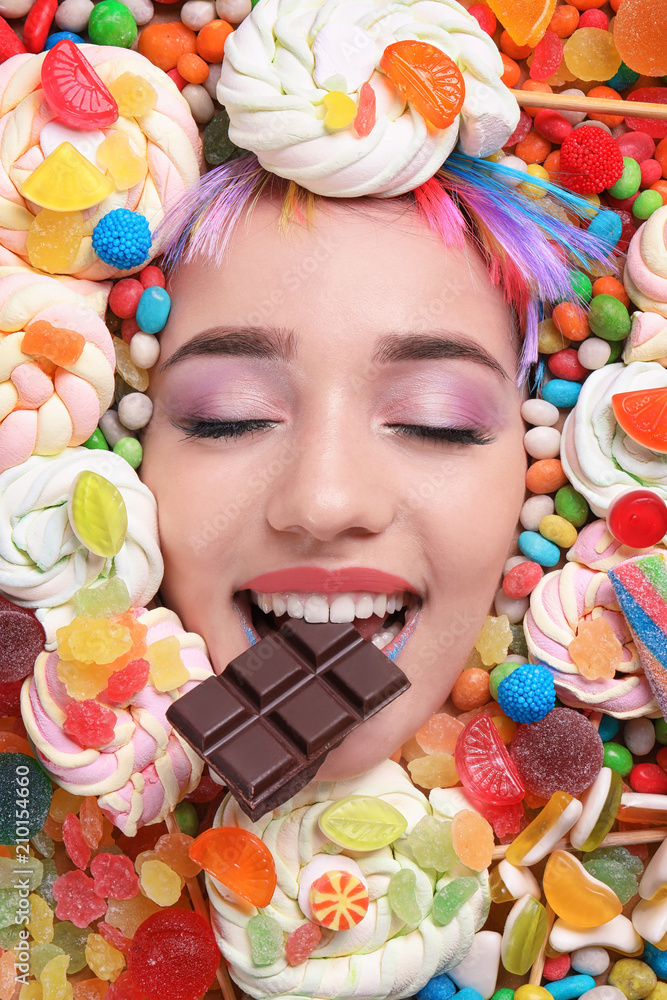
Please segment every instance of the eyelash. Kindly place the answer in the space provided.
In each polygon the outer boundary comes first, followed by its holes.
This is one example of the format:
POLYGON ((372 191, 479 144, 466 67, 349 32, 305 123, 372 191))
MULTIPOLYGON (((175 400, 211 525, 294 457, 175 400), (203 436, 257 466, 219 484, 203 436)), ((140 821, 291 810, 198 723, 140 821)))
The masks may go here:
MULTIPOLYGON (((234 439, 245 434, 275 426, 275 422, 263 420, 229 421, 219 421, 197 420, 187 425, 175 424, 179 429, 183 431, 188 439, 234 439)), ((388 427, 411 437, 418 437, 425 441, 430 439, 434 444, 485 445, 491 443, 493 438, 471 428, 430 427, 423 425, 393 424, 388 427)))

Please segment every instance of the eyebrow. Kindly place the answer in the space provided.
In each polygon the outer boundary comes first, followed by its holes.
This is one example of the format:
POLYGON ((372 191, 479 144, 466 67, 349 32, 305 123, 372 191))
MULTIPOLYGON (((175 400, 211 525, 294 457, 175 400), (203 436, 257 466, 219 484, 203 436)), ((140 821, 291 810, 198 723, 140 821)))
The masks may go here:
MULTIPOLYGON (((160 367, 161 372, 190 357, 216 355, 243 356, 267 360, 292 361, 297 355, 297 340, 295 331, 279 327, 258 327, 218 326, 201 332, 176 350, 160 367)), ((383 365, 412 360, 450 359, 471 361, 486 367, 510 381, 510 377, 502 366, 485 348, 455 331, 439 331, 392 333, 380 337, 373 354, 372 363, 383 365)))

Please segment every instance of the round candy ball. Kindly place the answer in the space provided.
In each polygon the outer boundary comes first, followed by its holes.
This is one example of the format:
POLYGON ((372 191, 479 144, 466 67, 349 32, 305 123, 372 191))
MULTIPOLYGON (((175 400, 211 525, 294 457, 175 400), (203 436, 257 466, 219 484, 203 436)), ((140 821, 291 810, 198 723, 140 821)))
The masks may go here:
MULTIPOLYGON (((126 270, 140 266, 148 257, 152 240, 148 220, 141 214, 120 207, 109 212, 98 221, 93 230, 92 241, 93 249, 100 259, 106 263, 121 270, 126 270)), ((116 0, 104 0, 95 8, 95 12, 106 3, 116 3, 116 0)), ((118 2, 118 6, 125 6, 118 2)))
POLYGON ((103 0, 91 10, 88 26, 88 33, 92 44, 109 45, 130 48, 137 37, 137 23, 127 6, 117 0, 103 0))
POLYGON ((539 664, 523 664, 509 674, 498 686, 498 703, 508 717, 519 723, 532 723, 544 718, 555 706, 555 689, 553 679, 548 670, 539 664))
POLYGON ((121 438, 113 445, 113 451, 125 459, 132 468, 137 469, 141 464, 143 457, 143 450, 141 444, 135 437, 126 436, 121 438))
POLYGON ((35 759, 25 754, 8 752, 0 754, 0 844, 11 845, 26 841, 42 830, 48 814, 53 790, 50 778, 35 759))
POLYGON ((55 14, 55 21, 60 29, 79 33, 86 30, 90 16, 94 7, 92 0, 63 0, 55 14))
POLYGON ((122 424, 130 430, 138 430, 146 426, 149 422, 151 418, 153 410, 153 404, 150 398, 142 392, 133 392, 122 397, 118 404, 118 415, 122 424))
POLYGON ((580 795, 594 780, 603 765, 603 746, 596 729, 586 717, 569 708, 555 708, 539 721, 518 727, 511 746, 511 754, 525 787, 534 794, 547 799, 556 791, 561 790, 575 796, 580 795))
POLYGON ((634 756, 645 756, 653 749, 656 740, 655 729, 652 720, 645 718, 638 718, 626 721, 623 728, 623 738, 626 746, 634 756))
POLYGON ((160 1000, 166 996, 173 1000, 198 1000, 207 990, 215 976, 220 957, 213 933, 207 921, 194 912, 172 908, 153 913, 137 928, 127 959, 128 969, 138 989, 150 1000, 160 1000))
POLYGON ((591 329, 598 337, 611 342, 622 340, 629 335, 631 324, 628 308, 618 299, 605 293, 594 297, 590 304, 588 318, 591 329))

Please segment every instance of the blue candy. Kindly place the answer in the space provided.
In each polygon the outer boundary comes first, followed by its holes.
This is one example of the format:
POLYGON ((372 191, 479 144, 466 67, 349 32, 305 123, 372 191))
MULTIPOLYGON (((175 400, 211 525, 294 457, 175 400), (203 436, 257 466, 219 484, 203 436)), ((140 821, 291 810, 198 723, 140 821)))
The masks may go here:
POLYGON ((53 34, 48 37, 43 50, 49 50, 55 46, 59 42, 65 39, 70 40, 76 44, 84 44, 85 42, 84 38, 73 32, 65 30, 53 34))
POLYGON ((624 90, 633 85, 639 78, 639 74, 630 68, 622 61, 620 66, 616 73, 606 82, 606 86, 610 87, 615 90, 620 91, 624 90))
POLYGON ((579 382, 555 378, 544 384, 542 391, 542 397, 547 401, 560 408, 570 408, 574 406, 578 399, 582 386, 579 382))
POLYGON ((604 742, 611 740, 616 736, 619 731, 620 727, 619 721, 611 716, 603 714, 598 729, 599 738, 604 742))
POLYGON ((498 687, 498 703, 508 717, 518 723, 530 723, 542 720, 555 706, 555 686, 550 672, 540 664, 523 664, 502 680, 498 687))
POLYGON ((604 241, 607 246, 612 249, 616 246, 622 234, 623 224, 619 215, 612 211, 600 211, 591 221, 588 228, 588 233, 594 234, 604 241))
POLYGON ((171 306, 171 300, 169 294, 164 288, 157 286, 152 286, 145 289, 139 300, 136 312, 136 321, 141 330, 150 334, 157 334, 163 329, 167 322, 171 306))
POLYGON ((651 944, 645 941, 645 950, 642 956, 642 960, 651 967, 659 979, 663 980, 667 978, 667 951, 662 951, 651 944))
POLYGON ((583 994, 597 985, 594 978, 588 975, 578 974, 556 981, 545 984, 545 988, 552 994, 554 1000, 572 1000, 579 997, 583 994))
MULTIPOLYGON (((423 989, 416 994, 417 1000, 450 1000, 457 992, 456 987, 452 980, 446 975, 442 974, 435 977, 430 980, 423 989)), ((470 993, 475 995, 467 998, 467 1000, 483 1000, 475 990, 467 990, 462 992, 470 993)))
POLYGON ((92 242, 93 250, 102 261, 120 270, 126 270, 138 267, 147 260, 152 241, 148 220, 141 214, 123 208, 112 210, 102 217, 93 229, 92 242))
POLYGON ((519 534, 518 543, 519 549, 526 557, 544 567, 552 567, 558 564, 561 554, 560 548, 537 532, 529 531, 524 531, 519 534))

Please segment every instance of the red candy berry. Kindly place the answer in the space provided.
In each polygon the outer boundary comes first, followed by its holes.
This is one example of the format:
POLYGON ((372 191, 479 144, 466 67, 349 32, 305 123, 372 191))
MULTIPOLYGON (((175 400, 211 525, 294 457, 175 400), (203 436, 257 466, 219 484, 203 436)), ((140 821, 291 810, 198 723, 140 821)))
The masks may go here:
POLYGON ((17 35, 13 30, 5 19, 0 17, 0 63, 14 55, 26 52, 26 48, 17 35))
POLYGON ((607 526, 612 535, 621 543, 633 548, 646 548, 656 544, 662 539, 667 531, 667 506, 655 491, 638 489, 626 491, 613 499, 607 513, 607 526))
POLYGON ((167 997, 171 1000, 197 1000, 206 992, 216 973, 220 958, 214 935, 206 920, 192 911, 168 908, 151 915, 140 926, 134 936, 128 958, 128 970, 136 986, 148 997, 167 997))
POLYGON ((655 794, 663 795, 667 794, 667 774, 658 764, 642 763, 633 767, 629 777, 630 784, 635 791, 640 793, 655 794))
POLYGON ((548 367, 551 372, 556 378, 563 379, 570 381, 579 381, 584 379, 590 372, 579 363, 577 351, 573 348, 566 348, 548 357, 548 367))
POLYGON ((109 306, 116 316, 122 319, 129 319, 135 316, 138 303, 144 290, 143 284, 135 278, 123 278, 115 284, 109 296, 109 306))
POLYGON ((290 966, 297 966, 305 962, 320 942, 322 934, 319 926, 313 923, 305 923, 289 934, 285 944, 285 949, 287 960, 290 966))
POLYGON ((144 289, 150 287, 160 287, 165 288, 166 284, 166 280, 163 272, 157 265, 148 265, 137 276, 144 289))
POLYGON ((542 567, 537 563, 530 561, 525 561, 512 568, 503 579, 502 589, 507 596, 513 599, 520 599, 529 595, 539 582, 543 574, 542 567))
POLYGON ((468 13, 472 15, 477 21, 481 29, 490 36, 494 35, 497 25, 497 20, 494 14, 486 4, 476 3, 468 7, 468 13))
POLYGON ((80 869, 85 870, 90 862, 91 849, 84 837, 79 819, 75 814, 69 813, 65 818, 62 825, 63 840, 65 849, 69 857, 76 866, 80 869))
POLYGON ((63 730, 84 748, 98 748, 108 743, 113 739, 116 716, 112 710, 101 705, 93 699, 78 702, 72 701, 67 708, 63 730))
POLYGON ((662 178, 662 168, 660 163, 654 159, 650 158, 640 163, 641 183, 641 188, 647 188, 662 178))
POLYGON ((492 805, 505 805, 519 802, 523 799, 525 791, 516 768, 496 728, 488 716, 483 715, 475 718, 468 723, 458 737, 454 751, 455 761, 461 782, 470 794, 492 805))
POLYGON ((56 917, 60 920, 69 920, 76 926, 82 929, 88 926, 91 922, 104 916, 107 910, 107 903, 94 890, 94 880, 81 871, 77 870, 68 872, 56 879, 53 885, 53 896, 57 903, 56 910, 56 917))
POLYGON ((99 854, 92 860, 90 868, 94 881, 94 888, 98 896, 116 899, 133 899, 139 892, 139 881, 133 865, 128 856, 106 853, 99 854))
POLYGON ((533 60, 530 69, 530 77, 535 80, 544 81, 553 75, 561 64, 563 56, 563 45, 561 40, 555 32, 547 30, 534 49, 533 60))
POLYGON ((565 953, 554 957, 546 957, 542 974, 544 979, 548 981, 557 981, 565 978, 570 969, 571 961, 569 954, 565 953))
POLYGON ((146 685, 150 669, 150 661, 140 658, 131 661, 122 669, 112 674, 109 680, 105 694, 108 700, 118 704, 128 701, 146 685))
POLYGON ((560 166, 561 171, 560 180, 564 186, 578 193, 598 193, 611 186, 621 177, 623 170, 623 159, 618 147, 609 134, 602 129, 594 126, 586 126, 574 130, 564 141, 561 147, 560 166))
POLYGON ((609 20, 607 16, 602 10, 593 8, 582 12, 579 19, 578 28, 588 27, 597 28, 607 31, 609 26, 609 20))

